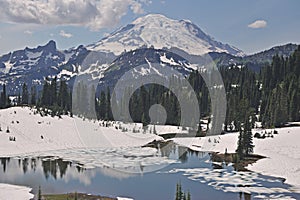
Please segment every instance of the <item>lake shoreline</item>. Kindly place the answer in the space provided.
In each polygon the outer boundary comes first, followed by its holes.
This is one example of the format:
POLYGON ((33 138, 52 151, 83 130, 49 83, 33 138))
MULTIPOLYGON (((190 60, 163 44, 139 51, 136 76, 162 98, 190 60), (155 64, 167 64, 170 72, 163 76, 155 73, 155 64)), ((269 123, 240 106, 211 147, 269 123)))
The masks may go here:
POLYGON ((94 200, 98 199, 103 200, 118 200, 118 198, 107 197, 99 195, 93 195, 85 193, 67 193, 63 194, 46 194, 42 195, 42 199, 47 200, 54 200, 71 199, 75 199, 76 194, 77 196, 78 199, 90 200, 94 200))
POLYGON ((235 159, 237 155, 236 153, 226 153, 212 152, 211 154, 211 158, 213 162, 224 162, 227 164, 228 164, 232 163, 234 167, 237 171, 251 171, 247 169, 248 166, 253 164, 257 162, 258 160, 266 158, 266 157, 261 155, 255 154, 251 154, 245 157, 243 160, 235 161, 235 159))

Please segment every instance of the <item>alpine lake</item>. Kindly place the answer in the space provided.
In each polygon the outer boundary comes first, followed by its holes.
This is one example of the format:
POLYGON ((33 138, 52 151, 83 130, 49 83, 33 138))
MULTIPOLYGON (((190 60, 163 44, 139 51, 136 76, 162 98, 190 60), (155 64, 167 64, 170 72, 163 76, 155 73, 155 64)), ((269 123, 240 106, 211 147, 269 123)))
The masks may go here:
POLYGON ((103 149, 73 149, 35 154, 30 154, 8 158, 1 158, 0 173, 0 182, 5 183, 19 185, 24 185, 33 188, 31 192, 37 196, 39 185, 43 194, 61 194, 74 192, 98 195, 115 198, 116 196, 132 198, 136 200, 168 200, 175 199, 176 185, 180 183, 183 191, 191 193, 191 199, 196 200, 226 199, 230 200, 239 199, 252 199, 281 198, 300 199, 300 194, 294 192, 292 187, 284 183, 283 179, 274 177, 266 176, 250 171, 236 171, 232 163, 218 162, 213 162, 211 153, 203 152, 196 152, 169 142, 169 145, 159 145, 155 148, 151 147, 103 149))

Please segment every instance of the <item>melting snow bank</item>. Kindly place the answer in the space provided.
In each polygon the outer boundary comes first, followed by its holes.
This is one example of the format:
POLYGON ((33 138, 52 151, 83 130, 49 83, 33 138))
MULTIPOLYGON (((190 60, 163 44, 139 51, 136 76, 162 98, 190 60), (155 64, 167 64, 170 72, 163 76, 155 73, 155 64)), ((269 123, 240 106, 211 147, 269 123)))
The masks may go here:
POLYGON ((121 197, 117 197, 117 200, 134 200, 130 198, 121 197))
POLYGON ((242 192, 250 194, 257 194, 253 197, 258 198, 267 199, 295 199, 289 195, 290 191, 286 189, 277 187, 271 185, 276 185, 276 182, 281 182, 278 179, 264 178, 257 173, 253 172, 243 172, 229 171, 226 169, 219 169, 197 168, 191 169, 174 169, 167 172, 168 173, 181 173, 189 179, 198 182, 206 184, 212 187, 217 190, 220 190, 226 192, 242 192), (261 182, 268 183, 269 187, 262 186, 261 182))
POLYGON ((86 120, 76 117, 72 118, 68 116, 62 116, 62 118, 46 116, 42 117, 38 114, 34 114, 34 111, 29 108, 13 107, 6 109, 0 110, 0 157, 11 157, 26 153, 43 152, 63 149, 86 148, 97 148, 134 147, 142 146, 154 140, 162 140, 162 138, 156 135, 148 133, 142 133, 138 124, 126 124, 119 122, 110 122, 111 124, 107 126, 106 122, 102 122, 93 120, 86 120))
POLYGON ((68 149, 34 153, 26 154, 22 154, 13 158, 19 159, 30 158, 34 158, 38 157, 43 159, 41 160, 54 160, 60 158, 65 161, 75 162, 80 168, 90 169, 98 167, 106 170, 106 174, 113 177, 118 175, 117 172, 134 174, 136 173, 141 174, 158 170, 170 164, 178 162, 178 161, 170 159, 167 157, 161 156, 160 152, 156 148, 142 147, 120 147, 118 148, 103 148, 81 149, 68 149))
POLYGON ((17 200, 29 200, 33 198, 34 196, 34 195, 30 193, 32 189, 27 187, 14 185, 0 183, 0 200, 6 200, 10 199, 17 200))
POLYGON ((46 116, 42 117, 34 112, 34 110, 27 107, 13 107, 6 109, 0 110, 0 157, 30 158, 34 157, 49 158, 53 159, 58 158, 77 163, 80 167, 89 168, 99 167, 103 169, 117 170, 130 173, 144 173, 159 169, 176 161, 163 156, 157 149, 148 147, 140 147, 154 140, 164 140, 159 136, 148 133, 143 133, 141 124, 134 124, 136 123, 127 124, 120 122, 108 122, 83 119, 76 117, 62 116, 62 118, 46 116))
MULTIPOLYGON (((0 110, 0 157, 26 158, 35 157, 40 157, 43 159, 55 159, 60 158, 67 161, 76 162, 80 167, 87 168, 92 168, 99 167, 106 175, 119 177, 121 173, 124 177, 128 173, 143 173, 159 169, 176 161, 163 156, 157 149, 148 147, 140 147, 154 140, 163 140, 162 137, 149 133, 144 133, 140 124, 127 124, 119 122, 107 122, 83 119, 76 117, 62 116, 62 118, 46 116, 42 117, 33 110, 27 107, 13 107, 0 110)), ((0 184, 0 200, 14 199, 15 200, 21 200, 33 198, 33 195, 29 193, 32 189, 24 187, 0 184)), ((129 200, 133 199, 119 197, 118 199, 129 200)))
POLYGON ((295 186, 294 190, 300 193, 300 131, 300 127, 291 127, 289 128, 284 128, 278 129, 280 133, 273 138, 264 139, 264 140, 259 139, 255 139, 254 142, 255 147, 254 151, 258 154, 263 155, 267 157, 266 159, 262 159, 252 165, 247 167, 249 169, 263 174, 286 178, 286 183, 295 186))
MULTIPOLYGON (((289 127, 287 128, 281 128, 277 129, 279 134, 274 134, 273 138, 269 137, 264 139, 260 139, 254 138, 254 153, 267 157, 267 158, 259 160, 255 163, 247 167, 250 170, 266 175, 285 178, 286 179, 285 183, 292 185, 295 192, 300 192, 300 127, 289 127)), ((220 152, 224 153, 227 148, 228 153, 235 152, 237 147, 238 133, 229 133, 224 135, 213 136, 202 138, 177 138, 171 139, 176 143, 197 151, 207 151, 220 152)), ((253 134, 256 132, 260 132, 263 130, 253 130, 253 134)))

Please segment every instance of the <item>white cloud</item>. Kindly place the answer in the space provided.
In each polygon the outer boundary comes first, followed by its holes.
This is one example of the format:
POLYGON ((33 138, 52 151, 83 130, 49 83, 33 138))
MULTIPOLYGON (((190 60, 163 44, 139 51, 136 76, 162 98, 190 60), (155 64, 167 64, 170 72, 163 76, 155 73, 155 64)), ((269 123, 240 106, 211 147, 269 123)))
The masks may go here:
POLYGON ((109 36, 111 34, 106 32, 102 35, 105 37, 109 36))
POLYGON ((257 20, 247 26, 250 28, 256 29, 261 28, 265 28, 267 26, 267 22, 264 20, 257 20))
POLYGON ((32 35, 33 33, 33 32, 29 30, 25 30, 24 33, 28 35, 32 35))
POLYGON ((86 26, 93 30, 110 27, 117 25, 122 17, 130 10, 136 14, 140 14, 144 12, 142 7, 145 3, 140 0, 41 0, 37 1, 27 0, 0 0, 0 21, 5 22, 38 24, 51 25, 69 25, 86 26))
POLYGON ((68 33, 63 30, 61 30, 59 34, 61 36, 67 38, 71 38, 73 35, 70 33, 68 33))
POLYGON ((140 0, 140 2, 146 5, 149 5, 153 3, 152 0, 140 0))
POLYGON ((132 7, 130 7, 133 12, 137 14, 143 14, 144 12, 144 11, 141 4, 137 2, 134 1, 131 6, 132 7))

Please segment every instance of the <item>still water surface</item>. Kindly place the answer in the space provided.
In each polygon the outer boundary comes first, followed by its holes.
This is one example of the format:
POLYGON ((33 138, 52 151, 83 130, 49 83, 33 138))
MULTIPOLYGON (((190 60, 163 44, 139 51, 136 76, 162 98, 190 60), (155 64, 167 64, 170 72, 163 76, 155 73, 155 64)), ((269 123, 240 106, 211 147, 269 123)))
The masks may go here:
MULTIPOLYGON (((33 193, 36 194, 39 186, 42 188, 42 192, 46 194, 57 193, 81 192, 115 197, 120 196, 130 197, 139 200, 172 200, 175 196, 176 183, 180 182, 184 191, 190 191, 193 200, 229 199, 228 200, 240 199, 277 198, 279 197, 300 199, 300 194, 291 192, 290 187, 283 183, 281 179, 262 175, 250 172, 236 172, 232 166, 220 163, 215 163, 210 160, 210 155, 206 153, 197 153, 178 146, 172 146, 172 147, 159 152, 171 160, 177 160, 167 165, 152 172, 143 172, 143 170, 150 171, 147 167, 141 165, 138 173, 127 173, 122 170, 114 169, 110 166, 94 167, 88 167, 79 162, 75 159, 69 160, 49 156, 37 157, 30 156, 14 158, 1 158, 0 179, 0 183, 5 183, 21 185, 25 185, 33 188, 33 193), (247 194, 247 190, 252 190, 252 194, 247 194)), ((123 163, 133 159, 132 157, 118 154, 121 158, 114 158, 123 163)), ((82 157, 79 153, 77 157, 82 157)))

